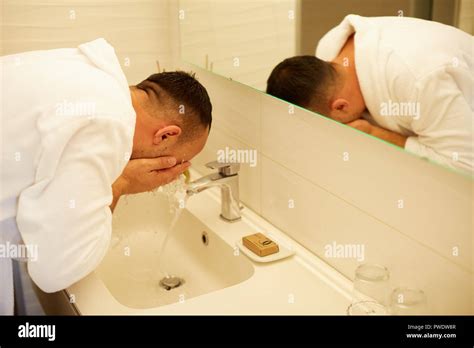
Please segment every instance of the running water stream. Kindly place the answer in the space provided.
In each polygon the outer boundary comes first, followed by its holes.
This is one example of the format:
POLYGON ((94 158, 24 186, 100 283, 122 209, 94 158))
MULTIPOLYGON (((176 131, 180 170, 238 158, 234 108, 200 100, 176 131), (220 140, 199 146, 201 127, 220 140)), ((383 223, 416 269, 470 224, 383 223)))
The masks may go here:
POLYGON ((168 241, 174 230, 176 224, 180 216, 182 211, 185 207, 187 198, 186 189, 185 175, 180 175, 178 179, 166 185, 164 185, 157 189, 157 192, 161 192, 167 196, 168 202, 170 209, 171 221, 169 227, 165 233, 158 254, 157 264, 162 274, 167 278, 171 277, 166 268, 166 260, 164 255, 168 241))

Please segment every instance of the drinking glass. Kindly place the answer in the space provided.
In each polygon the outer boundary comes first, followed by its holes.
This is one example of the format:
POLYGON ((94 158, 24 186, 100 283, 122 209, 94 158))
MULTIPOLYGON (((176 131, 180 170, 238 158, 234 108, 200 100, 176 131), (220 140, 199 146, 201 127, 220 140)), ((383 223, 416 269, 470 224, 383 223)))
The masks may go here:
POLYGON ((363 264, 356 268, 353 286, 353 303, 364 301, 375 301, 386 307, 389 303, 390 289, 389 280, 390 276, 387 268, 381 265, 375 264, 363 264))
POLYGON ((414 315, 427 314, 427 301, 425 293, 419 289, 405 287, 395 288, 392 293, 390 299, 390 313, 396 315, 414 315))
POLYGON ((387 315, 388 313, 386 307, 375 301, 360 301, 352 304, 347 308, 347 314, 352 316, 359 315, 387 315))

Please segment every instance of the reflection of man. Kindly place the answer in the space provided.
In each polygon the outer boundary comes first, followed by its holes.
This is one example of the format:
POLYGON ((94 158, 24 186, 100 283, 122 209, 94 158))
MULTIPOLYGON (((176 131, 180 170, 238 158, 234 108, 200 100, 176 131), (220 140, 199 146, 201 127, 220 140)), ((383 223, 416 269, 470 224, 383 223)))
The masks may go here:
MULTIPOLYGON (((212 108, 206 89, 192 76, 183 72, 169 72, 152 75, 136 86, 129 87, 113 49, 105 40, 100 39, 81 45, 77 48, 30 52, 2 57, 0 61, 2 69, 2 143, 0 209, 0 244, 34 246, 38 256, 28 261, 28 271, 35 283, 45 292, 54 292, 69 286, 95 269, 107 251, 111 234, 112 210, 121 195, 149 191, 173 180, 190 166, 189 160, 202 150, 206 142, 212 119, 212 108)), ((12 254, 10 258, 0 257, 0 314, 12 313, 13 308, 11 258, 18 256, 12 254)))
POLYGON ((321 39, 316 50, 316 56, 300 56, 287 59, 276 66, 268 80, 267 93, 325 115, 420 155, 446 165, 472 170, 474 165, 473 142, 473 86, 474 82, 473 51, 474 37, 455 28, 434 22, 411 18, 393 17, 381 17, 367 18, 355 15, 350 15, 321 39))

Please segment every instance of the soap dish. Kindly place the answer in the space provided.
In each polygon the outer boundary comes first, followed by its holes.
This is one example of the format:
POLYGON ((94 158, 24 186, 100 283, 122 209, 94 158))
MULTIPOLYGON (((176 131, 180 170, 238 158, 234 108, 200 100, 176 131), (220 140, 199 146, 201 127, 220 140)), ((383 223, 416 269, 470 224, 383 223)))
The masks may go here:
POLYGON ((295 251, 288 248, 281 243, 278 242, 279 249, 280 250, 276 253, 261 257, 257 255, 243 245, 243 243, 241 239, 236 242, 236 243, 240 250, 248 257, 252 260, 256 262, 264 263, 271 262, 283 259, 291 256, 295 254, 295 251))

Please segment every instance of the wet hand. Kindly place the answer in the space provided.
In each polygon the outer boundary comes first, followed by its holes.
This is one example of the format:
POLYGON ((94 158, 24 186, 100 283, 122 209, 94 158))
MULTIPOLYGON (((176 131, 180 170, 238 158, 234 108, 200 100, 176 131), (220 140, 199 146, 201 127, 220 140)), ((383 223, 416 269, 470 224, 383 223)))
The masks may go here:
POLYGON ((189 162, 185 162, 176 164, 176 158, 167 156, 165 157, 161 157, 146 159, 138 159, 130 160, 119 178, 114 182, 113 187, 115 197, 115 191, 121 195, 151 191, 161 186, 169 183, 177 179, 179 175, 183 173, 192 164, 189 162))

